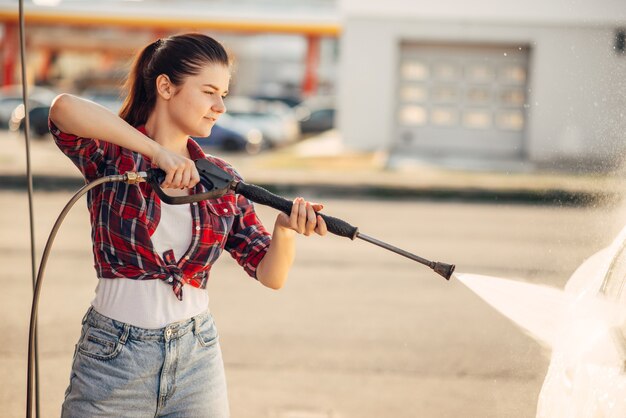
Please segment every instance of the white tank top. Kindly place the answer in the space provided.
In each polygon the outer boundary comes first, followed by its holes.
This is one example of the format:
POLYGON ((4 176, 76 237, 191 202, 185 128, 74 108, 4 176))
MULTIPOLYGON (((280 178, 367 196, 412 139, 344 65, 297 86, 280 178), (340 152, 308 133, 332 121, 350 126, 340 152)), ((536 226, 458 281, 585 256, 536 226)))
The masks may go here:
MULTIPOLYGON (((207 289, 201 289, 188 285, 184 285, 184 297, 181 302, 176 298, 171 286, 159 279, 150 280, 116 279, 108 279, 100 278, 95 293, 95 297, 91 304, 96 311, 110 318, 138 327, 152 329, 164 327, 171 323, 188 319, 203 312, 208 309, 209 298, 207 289)), ((156 252, 162 256, 165 251, 172 249, 177 260, 184 254, 190 245, 192 237, 192 216, 189 204, 177 205, 169 205, 161 202, 161 217, 156 229, 152 236, 152 242, 156 252)))

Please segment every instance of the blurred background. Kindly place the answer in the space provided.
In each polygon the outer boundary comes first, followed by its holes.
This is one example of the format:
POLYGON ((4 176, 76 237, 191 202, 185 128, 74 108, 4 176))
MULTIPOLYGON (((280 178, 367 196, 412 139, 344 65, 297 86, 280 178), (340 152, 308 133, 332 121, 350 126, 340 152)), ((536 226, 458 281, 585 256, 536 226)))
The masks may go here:
MULTIPOLYGON (((60 92, 78 94, 117 112, 125 94, 122 88, 134 54, 146 44, 175 33, 198 30, 223 42, 234 61, 227 111, 208 138, 196 138, 206 151, 229 160, 247 180, 290 198, 301 196, 326 203, 325 211, 359 226, 361 231, 428 258, 456 264, 459 271, 504 277, 562 288, 579 263, 609 243, 623 225, 622 189, 626 100, 626 10, 620 0, 491 1, 355 0, 33 0, 25 1, 27 61, 38 255, 57 214, 82 181, 74 166, 55 147, 46 127, 51 100, 60 92)), ((551 353, 458 282, 445 282, 426 268, 367 244, 328 237, 299 239, 297 260, 287 287, 276 293, 259 287, 227 255, 214 267, 209 290, 224 352, 233 417, 533 417, 551 353)), ((9 417, 22 416, 25 397, 25 355, 31 295, 22 102, 16 0, 0 0, 0 260, 7 266, 0 275, 0 329, 7 340, 0 348, 0 366, 4 371, 0 402, 9 417)), ((54 249, 40 309, 43 415, 58 417, 81 320, 95 290, 87 212, 84 205, 71 213, 54 249)), ((270 227, 276 215, 271 209, 258 207, 263 222, 270 227)))

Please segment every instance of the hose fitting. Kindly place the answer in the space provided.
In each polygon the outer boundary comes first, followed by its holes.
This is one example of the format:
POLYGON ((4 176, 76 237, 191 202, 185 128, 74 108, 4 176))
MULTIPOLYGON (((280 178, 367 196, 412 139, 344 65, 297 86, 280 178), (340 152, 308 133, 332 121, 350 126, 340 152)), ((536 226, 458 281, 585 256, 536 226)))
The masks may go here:
POLYGON ((129 184, 135 184, 146 181, 147 173, 145 172, 126 172, 124 175, 124 179, 123 181, 129 184))

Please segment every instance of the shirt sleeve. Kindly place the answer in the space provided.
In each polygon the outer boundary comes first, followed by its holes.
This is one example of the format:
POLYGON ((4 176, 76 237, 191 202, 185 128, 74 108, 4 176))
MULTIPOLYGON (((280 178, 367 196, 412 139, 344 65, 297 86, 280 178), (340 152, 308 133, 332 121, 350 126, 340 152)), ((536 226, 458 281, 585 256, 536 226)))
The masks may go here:
POLYGON ((244 269, 251 277, 257 279, 256 273, 258 265, 265 255, 269 247, 271 240, 271 235, 265 228, 257 216, 252 202, 241 195, 237 195, 237 204, 242 214, 236 215, 233 225, 226 242, 225 248, 231 255, 244 269))
POLYGON ((91 181, 103 175, 105 166, 105 157, 111 144, 105 141, 89 138, 85 138, 60 131, 49 117, 48 122, 49 129, 53 137, 56 144, 64 154, 70 158, 72 162, 76 165, 87 181, 91 181))

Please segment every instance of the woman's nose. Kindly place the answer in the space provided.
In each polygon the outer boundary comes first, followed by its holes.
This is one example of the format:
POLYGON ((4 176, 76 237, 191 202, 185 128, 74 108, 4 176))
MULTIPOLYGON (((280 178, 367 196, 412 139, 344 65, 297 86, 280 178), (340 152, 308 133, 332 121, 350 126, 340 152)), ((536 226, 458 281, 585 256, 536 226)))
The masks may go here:
POLYGON ((225 113, 226 111, 226 109, 223 98, 220 97, 218 101, 212 106, 213 111, 220 113, 225 113))

